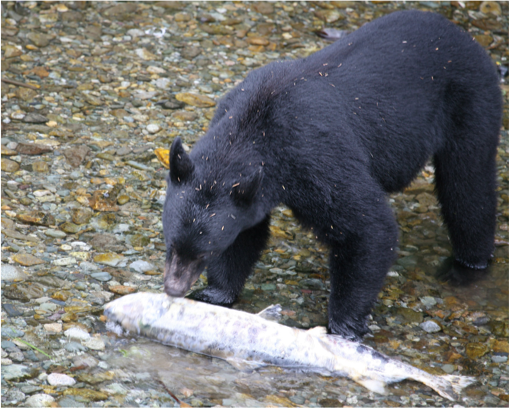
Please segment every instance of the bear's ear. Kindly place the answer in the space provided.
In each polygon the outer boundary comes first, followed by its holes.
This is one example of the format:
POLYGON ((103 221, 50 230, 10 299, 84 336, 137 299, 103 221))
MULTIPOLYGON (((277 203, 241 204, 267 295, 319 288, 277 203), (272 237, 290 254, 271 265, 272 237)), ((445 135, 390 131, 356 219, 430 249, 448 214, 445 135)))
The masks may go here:
POLYGON ((232 187, 231 194, 234 200, 237 205, 249 205, 253 200, 261 185, 263 178, 263 170, 261 166, 258 169, 245 177, 241 177, 238 181, 234 183, 232 187))
POLYGON ((189 157, 185 151, 184 151, 180 137, 176 137, 173 142, 170 151, 170 178, 173 183, 179 183, 184 182, 191 177, 194 170, 194 165, 189 157))

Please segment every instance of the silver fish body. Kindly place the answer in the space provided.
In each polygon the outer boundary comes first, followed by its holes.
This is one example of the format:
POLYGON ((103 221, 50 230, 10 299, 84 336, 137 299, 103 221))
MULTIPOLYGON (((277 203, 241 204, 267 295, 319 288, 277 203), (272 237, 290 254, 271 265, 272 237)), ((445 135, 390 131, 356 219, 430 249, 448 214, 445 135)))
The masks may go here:
POLYGON ((325 328, 319 327, 308 330, 287 327, 267 318, 280 312, 280 306, 271 306, 257 315, 182 298, 173 298, 165 294, 135 293, 118 299, 105 305, 105 314, 109 321, 109 328, 113 330, 116 323, 124 329, 158 341, 164 344, 207 355, 224 359, 242 371, 268 365, 308 370, 326 375, 348 377, 374 392, 386 394, 386 384, 410 379, 424 383, 449 400, 457 400, 461 389, 475 382, 475 378, 450 375, 436 376, 405 363, 393 359, 365 345, 347 340, 339 336, 326 334, 325 328))

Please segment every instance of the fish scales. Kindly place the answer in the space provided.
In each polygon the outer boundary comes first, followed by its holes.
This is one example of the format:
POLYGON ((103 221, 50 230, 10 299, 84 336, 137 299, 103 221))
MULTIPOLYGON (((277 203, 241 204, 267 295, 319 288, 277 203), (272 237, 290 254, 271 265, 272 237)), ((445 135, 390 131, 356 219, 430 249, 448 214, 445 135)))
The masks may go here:
POLYGON ((224 359, 240 370, 249 370, 268 365, 302 369, 326 375, 348 377, 374 392, 386 394, 386 384, 410 379, 424 383, 446 398, 452 400, 458 399, 461 389, 475 382, 475 378, 451 375, 435 376, 401 361, 395 360, 365 345, 347 340, 339 336, 328 335, 323 327, 306 330, 289 327, 267 319, 264 315, 275 315, 281 308, 273 305, 257 315, 212 305, 184 298, 173 298, 165 294, 137 293, 125 296, 107 304, 104 309, 111 329, 118 323, 124 329, 158 341, 164 344, 207 355, 224 359))

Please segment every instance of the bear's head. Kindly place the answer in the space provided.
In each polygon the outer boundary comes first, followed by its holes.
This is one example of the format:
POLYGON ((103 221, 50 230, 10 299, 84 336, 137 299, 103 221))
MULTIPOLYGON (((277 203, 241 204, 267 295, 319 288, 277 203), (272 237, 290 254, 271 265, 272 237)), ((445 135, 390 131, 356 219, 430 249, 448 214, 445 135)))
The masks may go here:
POLYGON ((239 233, 261 221, 265 216, 258 205, 263 177, 262 166, 250 166, 222 154, 210 157, 194 154, 189 155, 184 151, 180 138, 176 137, 170 149, 170 168, 167 192, 163 215, 163 227, 167 251, 164 276, 164 291, 171 296, 184 296, 191 286, 198 278, 210 261, 219 256, 234 242, 239 233))

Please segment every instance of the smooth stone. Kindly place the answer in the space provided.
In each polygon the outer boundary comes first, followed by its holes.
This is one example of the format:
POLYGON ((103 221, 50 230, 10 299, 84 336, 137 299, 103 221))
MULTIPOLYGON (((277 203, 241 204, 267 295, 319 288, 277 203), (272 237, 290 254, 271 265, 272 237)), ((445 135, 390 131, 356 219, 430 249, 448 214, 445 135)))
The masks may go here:
POLYGON ((86 331, 76 327, 72 327, 64 332, 65 336, 69 338, 80 340, 86 340, 90 339, 90 334, 86 331))
POLYGON ((64 347, 66 350, 72 353, 76 353, 82 351, 87 351, 87 347, 79 343, 73 341, 69 341, 71 342, 66 343, 64 347))
POLYGON ((44 261, 30 254, 17 254, 12 257, 14 261, 24 266, 30 266, 42 264, 44 263, 44 261))
POLYGON ((59 230, 49 229, 45 231, 45 235, 55 238, 64 238, 68 235, 64 232, 59 230))
POLYGON ((456 369, 456 366, 452 364, 445 364, 442 366, 442 370, 448 374, 449 374, 453 373, 456 369))
POLYGON ((175 96, 177 100, 193 106, 200 107, 212 107, 216 105, 216 102, 207 96, 189 93, 180 93, 175 96))
POLYGON ((88 340, 84 341, 83 345, 93 350, 100 351, 105 349, 105 344, 103 340, 101 338, 97 337, 92 337, 88 340))
POLYGON ((98 266, 93 263, 86 261, 84 261, 80 263, 80 269, 85 273, 89 273, 87 272, 99 270, 98 266))
POLYGON ((149 133, 154 134, 160 131, 161 130, 160 126, 159 126, 155 124, 151 124, 147 125, 146 129, 149 133))
POLYGON ((72 257, 64 257, 66 258, 62 258, 54 260, 52 263, 57 266, 66 266, 73 265, 77 263, 76 259, 72 257))
MULTIPOLYGON (((23 314, 23 312, 19 311, 16 307, 11 304, 7 304, 5 303, 1 305, 5 311, 10 317, 15 317, 24 315, 23 314)), ((2 270, 2 274, 3 276, 3 272, 2 270)))
POLYGON ((40 408, 43 407, 52 407, 55 400, 52 396, 45 394, 37 394, 28 398, 24 403, 26 407, 40 408))
POLYGON ((489 349, 485 344, 479 343, 468 343, 465 350, 467 355, 469 358, 474 360, 486 354, 489 350, 489 349))
POLYGON ((91 277, 102 282, 106 282, 112 279, 112 276, 107 272, 96 272, 98 273, 94 273, 90 274, 91 277))
POLYGON ((17 364, 12 364, 7 366, 2 366, 1 374, 3 379, 9 381, 13 380, 17 380, 31 376, 30 371, 28 366, 17 364))
POLYGON ((23 118, 23 122, 28 123, 45 123, 49 121, 49 119, 47 117, 37 113, 31 112, 30 112, 23 118))
POLYGON ((7 172, 9 173, 18 171, 20 167, 19 163, 9 159, 2 158, 1 161, 1 169, 3 172, 7 172))
POLYGON ((26 334, 23 331, 13 327, 8 326, 6 327, 2 327, 1 332, 1 337, 4 338, 11 338, 22 337, 26 334))
POLYGON ((437 302, 436 301, 434 297, 430 296, 426 296, 421 298, 420 299, 422 303, 426 308, 430 308, 436 305, 437 302))
POLYGON ((130 263, 129 267, 139 273, 143 273, 148 271, 152 271, 157 269, 154 265, 146 261, 140 260, 130 263))
POLYGON ((58 333, 62 332, 62 323, 51 323, 47 324, 44 324, 43 326, 46 331, 52 333, 58 333))
POLYGON ((1 269, 1 280, 4 281, 8 281, 23 280, 27 278, 29 274, 26 274, 18 270, 15 266, 7 264, 2 264, 1 269))
POLYGON ((50 385, 55 386, 71 386, 75 384, 76 382, 73 378, 65 374, 57 373, 52 373, 48 375, 47 380, 50 385))
POLYGON ((124 260, 124 256, 114 253, 109 253, 99 254, 94 257, 94 262, 105 265, 114 267, 118 265, 120 262, 124 260))
POLYGON ((432 333, 439 332, 441 329, 440 324, 439 326, 436 322, 432 320, 427 320, 429 321, 422 322, 420 325, 421 328, 428 333, 432 333))
POLYGON ((64 408, 83 408, 87 406, 84 403, 76 401, 73 397, 69 396, 63 396, 65 397, 59 399, 58 402, 58 406, 64 408))
POLYGON ((47 162, 41 161, 36 162, 32 163, 32 170, 35 172, 41 173, 45 173, 49 172, 50 168, 47 162))
POLYGON ((495 363, 506 363, 508 359, 508 356, 503 353, 494 353, 491 357, 492 362, 495 363))
POLYGON ((15 388, 11 388, 10 390, 5 393, 2 397, 2 401, 3 403, 7 403, 7 405, 17 405, 17 406, 26 399, 26 395, 21 391, 15 388))

